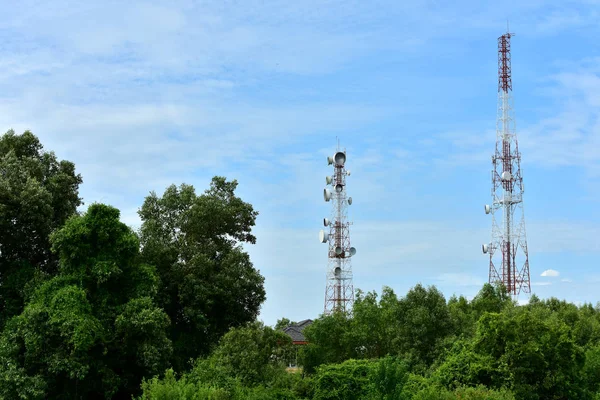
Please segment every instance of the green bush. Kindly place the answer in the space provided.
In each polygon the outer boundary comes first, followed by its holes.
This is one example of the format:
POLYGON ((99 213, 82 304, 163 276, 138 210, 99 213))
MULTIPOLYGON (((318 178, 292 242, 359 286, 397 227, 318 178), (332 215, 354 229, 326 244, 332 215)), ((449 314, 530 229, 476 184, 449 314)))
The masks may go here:
POLYGON ((160 380, 156 377, 150 380, 145 380, 142 384, 143 395, 138 400, 228 400, 232 399, 231 395, 226 390, 187 381, 185 376, 177 380, 173 370, 169 368, 164 378, 160 380))
POLYGON ((349 360, 339 364, 331 364, 318 367, 315 379, 315 390, 313 399, 318 400, 356 400, 363 399, 369 394, 369 377, 373 362, 368 360, 349 360))

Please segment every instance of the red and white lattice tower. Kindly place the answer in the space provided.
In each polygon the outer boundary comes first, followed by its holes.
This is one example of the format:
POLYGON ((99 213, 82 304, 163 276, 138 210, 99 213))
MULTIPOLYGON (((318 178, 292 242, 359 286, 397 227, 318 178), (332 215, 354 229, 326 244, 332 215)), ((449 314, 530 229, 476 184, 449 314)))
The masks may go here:
POLYGON ((335 311, 349 312, 354 302, 354 293, 352 279, 351 257, 356 253, 356 249, 351 247, 349 231, 350 223, 347 219, 347 206, 352 204, 352 197, 347 197, 346 188, 346 177, 350 175, 350 171, 345 170, 346 154, 345 150, 340 152, 339 147, 336 153, 328 158, 328 164, 333 166, 333 176, 326 176, 326 183, 328 187, 324 189, 324 200, 332 203, 332 213, 330 218, 324 218, 323 222, 326 229, 320 231, 320 241, 328 244, 328 264, 325 297, 324 314, 328 315, 335 311))
POLYGON ((521 292, 530 293, 530 279, 528 253, 523 206, 523 197, 524 189, 522 173, 520 165, 521 157, 518 147, 513 111, 512 92, 510 40, 513 34, 507 33, 498 38, 498 114, 496 132, 496 144, 495 153, 492 157, 492 205, 485 205, 485 212, 492 215, 492 243, 482 245, 483 253, 489 253, 490 257, 489 272, 489 282, 493 284, 502 283, 515 300, 521 292))

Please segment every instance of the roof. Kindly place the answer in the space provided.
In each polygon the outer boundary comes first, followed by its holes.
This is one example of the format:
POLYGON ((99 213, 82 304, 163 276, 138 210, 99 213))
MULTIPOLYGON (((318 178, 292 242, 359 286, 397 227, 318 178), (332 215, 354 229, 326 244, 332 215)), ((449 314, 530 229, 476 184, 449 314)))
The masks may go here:
POLYGON ((297 324, 292 324, 281 330, 291 338, 293 342, 306 342, 306 339, 303 333, 303 331, 306 327, 312 325, 313 321, 309 319, 298 322, 297 324))

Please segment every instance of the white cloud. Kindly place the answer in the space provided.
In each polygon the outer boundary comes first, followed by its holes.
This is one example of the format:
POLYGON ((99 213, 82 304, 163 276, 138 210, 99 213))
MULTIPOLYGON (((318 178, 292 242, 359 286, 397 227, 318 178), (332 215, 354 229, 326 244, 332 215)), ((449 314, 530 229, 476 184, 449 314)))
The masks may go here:
MULTIPOLYGON (((3 45, 0 55, 0 129, 31 130, 60 157, 74 161, 84 180, 82 191, 85 202, 102 201, 119 207, 127 224, 140 224, 135 212, 150 189, 161 193, 167 184, 188 182, 202 192, 215 173, 240 180, 239 194, 259 211, 256 246, 249 246, 254 263, 265 273, 268 297, 263 313, 268 323, 288 312, 293 319, 313 318, 322 308, 326 262, 325 246, 316 241, 321 219, 331 211, 320 199, 326 173, 330 173, 321 156, 330 154, 336 134, 349 149, 350 169, 349 192, 355 200, 349 214, 355 221, 351 235, 358 252, 355 258, 355 286, 375 290, 388 283, 400 290, 421 280, 470 295, 487 279, 487 258, 480 252, 480 243, 489 241, 489 227, 485 220, 452 215, 454 205, 446 201, 448 193, 423 184, 442 168, 488 165, 495 134, 487 130, 494 120, 469 119, 469 128, 455 122, 453 132, 437 137, 420 133, 418 121, 447 120, 428 103, 424 112, 408 86, 406 104, 394 99, 391 105, 371 84, 372 74, 389 81, 412 81, 410 69, 391 76, 357 69, 384 53, 404 58, 407 67, 420 68, 409 62, 439 50, 440 62, 448 62, 447 53, 455 54, 487 34, 493 50, 495 36, 505 28, 503 4, 447 3, 429 0, 410 2, 340 0, 291 2, 284 0, 232 2, 186 0, 168 8, 157 3, 26 1, 0 3, 1 15, 9 15, 0 34, 3 45), (352 85, 368 87, 362 93, 352 85)), ((577 166, 591 176, 600 170, 598 110, 600 59, 587 59, 585 64, 565 67, 550 79, 553 90, 569 97, 539 121, 518 127, 525 162, 542 167, 577 166)), ((527 220, 530 255, 561 251, 600 252, 599 229, 595 224, 553 221, 527 220)), ((578 12, 566 6, 548 14, 546 1, 525 0, 511 6, 516 17, 510 23, 520 35, 550 36, 589 23, 596 14, 578 12)), ((435 95, 440 89, 429 81, 432 88, 418 86, 416 90, 435 95)), ((458 83, 456 76, 439 76, 433 82, 458 83)), ((463 195, 461 203, 477 196, 463 195)))
POLYGON ((545 277, 557 277, 560 275, 559 271, 549 269, 544 271, 543 271, 540 276, 545 277))

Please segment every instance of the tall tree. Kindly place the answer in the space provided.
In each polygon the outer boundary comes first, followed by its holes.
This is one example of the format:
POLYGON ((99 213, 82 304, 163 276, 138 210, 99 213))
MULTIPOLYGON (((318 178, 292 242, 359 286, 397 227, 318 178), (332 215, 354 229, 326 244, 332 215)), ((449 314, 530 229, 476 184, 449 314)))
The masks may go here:
POLYGON ((159 295, 160 304, 172 320, 171 335, 174 345, 173 367, 180 371, 187 368, 190 359, 206 354, 230 328, 240 326, 256 319, 260 306, 265 299, 264 279, 253 266, 248 255, 242 248, 242 243, 255 243, 256 239, 251 232, 258 214, 251 205, 235 195, 237 181, 228 181, 222 177, 214 177, 208 190, 198 197, 191 185, 170 186, 160 198, 153 192, 147 197, 139 212, 142 222, 140 233, 144 261, 157 266, 162 283, 159 295))
POLYGON ((0 138, 0 329, 7 319, 22 312, 28 285, 36 272, 53 275, 57 268, 57 257, 50 252, 49 236, 52 231, 62 226, 82 202, 78 191, 83 179, 76 173, 73 162, 58 160, 54 152, 45 152, 38 138, 29 131, 17 136, 11 129, 0 138))
POLYGON ((153 301, 159 282, 154 267, 140 263, 138 239, 134 232, 119 220, 119 211, 109 206, 93 204, 83 216, 75 216, 68 220, 64 227, 52 234, 53 249, 60 258, 58 275, 43 283, 36 289, 22 314, 10 320, 0 339, 0 398, 57 399, 102 398, 129 398, 138 391, 143 377, 163 372, 167 366, 172 346, 167 336, 168 317, 153 301))
POLYGON ((442 293, 434 286, 425 288, 419 283, 409 291, 406 296, 399 301, 397 318, 399 334, 396 342, 399 353, 404 355, 421 367, 427 367, 431 365, 439 353, 442 340, 452 333, 452 319, 446 301, 442 293))

